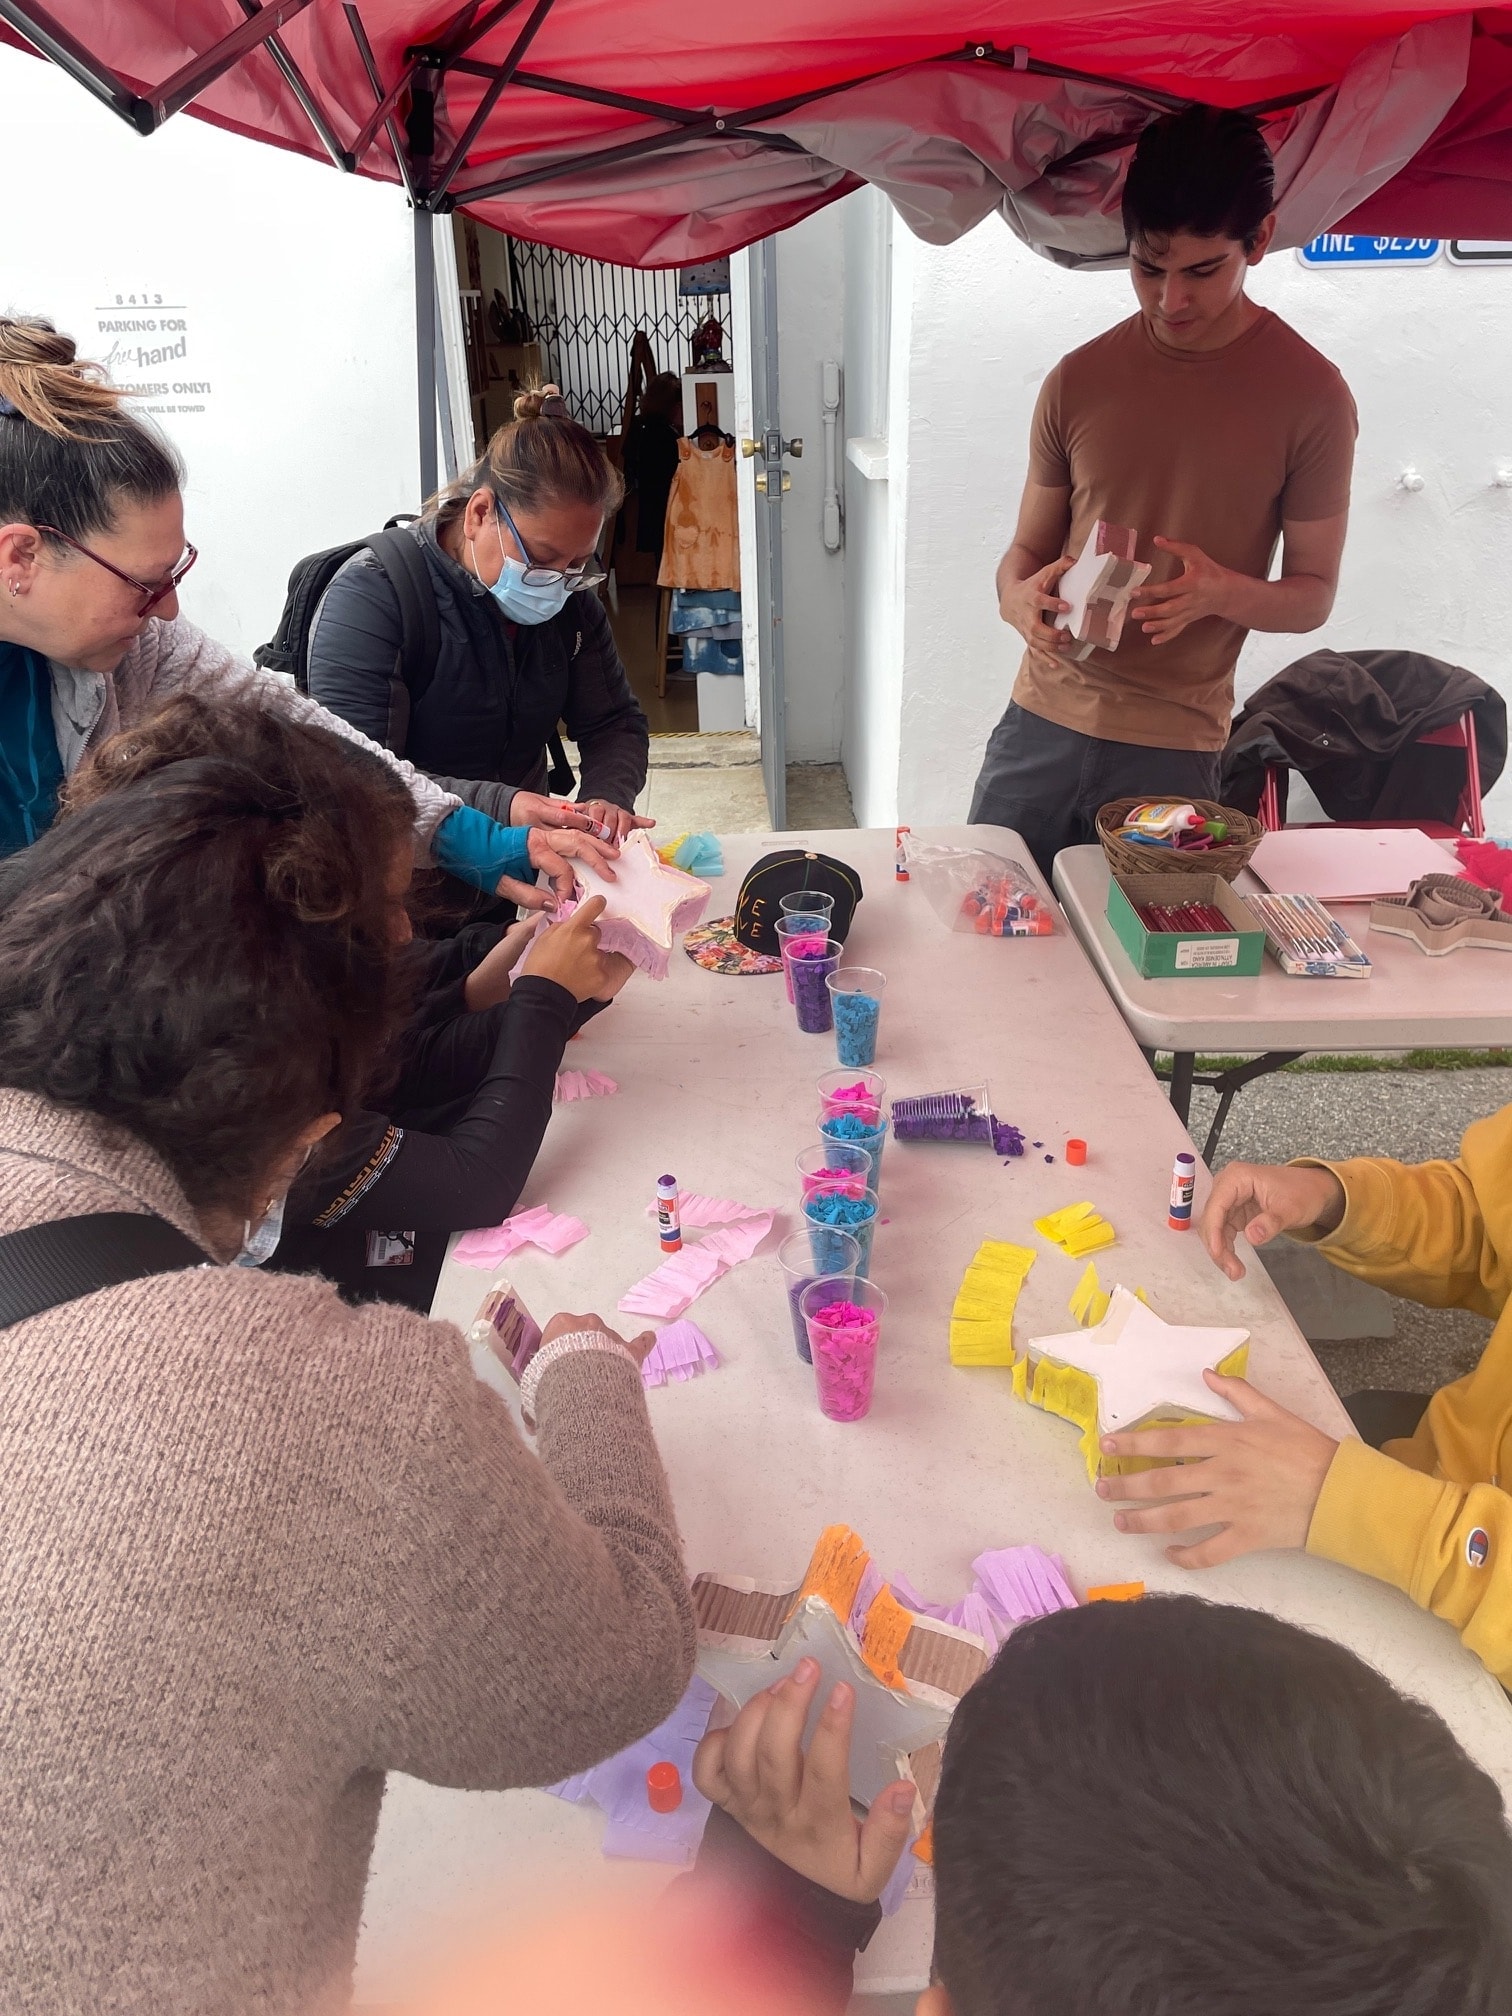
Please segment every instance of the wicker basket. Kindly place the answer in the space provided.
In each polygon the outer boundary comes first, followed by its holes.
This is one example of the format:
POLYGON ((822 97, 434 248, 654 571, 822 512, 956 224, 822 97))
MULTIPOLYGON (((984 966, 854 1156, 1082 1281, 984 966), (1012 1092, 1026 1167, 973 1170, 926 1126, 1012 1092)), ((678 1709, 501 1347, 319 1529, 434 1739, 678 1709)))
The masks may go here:
POLYGON ((1258 820, 1238 810, 1200 799, 1188 800, 1203 817, 1225 821, 1230 837, 1205 849, 1193 850, 1137 844, 1120 837, 1118 830, 1134 807, 1152 802, 1149 795, 1115 800, 1098 809, 1096 826, 1101 846, 1114 873, 1127 875, 1212 874, 1231 882, 1248 863, 1265 832, 1258 820))

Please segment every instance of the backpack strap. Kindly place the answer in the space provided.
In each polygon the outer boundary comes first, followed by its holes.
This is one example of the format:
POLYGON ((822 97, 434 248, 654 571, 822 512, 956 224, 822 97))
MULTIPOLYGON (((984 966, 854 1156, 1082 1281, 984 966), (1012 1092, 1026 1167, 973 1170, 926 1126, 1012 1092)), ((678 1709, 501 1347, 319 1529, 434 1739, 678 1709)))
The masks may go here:
POLYGON ((0 1329, 107 1288, 151 1276, 212 1264, 204 1249, 159 1216, 121 1212, 88 1214, 45 1222, 0 1237, 0 1329))
POLYGON ((367 543, 391 584, 400 606, 402 631, 400 672, 413 708, 423 696, 433 678, 440 649, 440 623, 429 568, 418 540, 403 528, 386 527, 367 543))

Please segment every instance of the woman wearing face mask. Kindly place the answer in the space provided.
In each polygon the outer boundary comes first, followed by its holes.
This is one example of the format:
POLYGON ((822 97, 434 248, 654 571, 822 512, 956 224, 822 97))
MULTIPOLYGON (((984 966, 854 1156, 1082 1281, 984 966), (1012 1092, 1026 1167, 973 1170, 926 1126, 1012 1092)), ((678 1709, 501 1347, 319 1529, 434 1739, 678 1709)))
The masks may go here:
POLYGON ((304 1158, 358 1101, 398 1022, 394 862, 406 843, 412 807, 375 757, 267 708, 229 702, 218 745, 82 804, 6 865, 0 897, 0 1452, 4 1625, 0 1638, 0 1971, 7 2010, 344 2011, 368 1862, 388 1770, 472 1790, 548 1784, 618 1751, 670 1713, 691 1674, 694 1626, 672 1509, 647 1416, 638 1363, 652 1336, 625 1345, 594 1316, 556 1316, 521 1386, 539 1429, 532 1455, 499 1396, 475 1378, 462 1334, 389 1303, 350 1308, 325 1280, 226 1264, 258 1253, 304 1158), (122 1231, 160 1244, 144 1268, 56 1286, 35 1256, 72 1237, 92 1263, 122 1231))
MULTIPOLYGON (((100 367, 76 359, 74 344, 45 321, 0 317, 0 856, 30 844, 51 824, 62 782, 90 750, 179 690, 224 697, 243 691, 267 692, 289 713, 352 737, 352 728, 208 638, 179 615, 177 589, 198 555, 185 539, 180 459, 157 431, 128 412, 100 367)), ((507 894, 535 908, 550 898, 533 887, 537 870, 546 872, 562 895, 572 890, 568 858, 602 859, 606 850, 590 834, 503 825, 441 790, 407 764, 396 764, 413 799, 415 831, 440 864, 478 889, 492 890, 508 877, 507 894)))
POLYGON ((360 552, 336 576, 318 608, 308 641, 310 694, 377 742, 397 744, 402 720, 405 754, 416 766, 498 820, 515 823, 561 815, 544 797, 547 740, 562 722, 581 755, 580 809, 616 842, 645 821, 632 811, 647 774, 649 734, 594 588, 605 579, 596 557, 604 523, 622 498, 622 481, 591 434, 571 418, 556 386, 519 396, 514 420, 496 432, 480 460, 432 500, 412 533, 422 548, 437 606, 441 648, 429 684, 412 700, 400 673, 403 627, 397 593, 373 554, 360 552))

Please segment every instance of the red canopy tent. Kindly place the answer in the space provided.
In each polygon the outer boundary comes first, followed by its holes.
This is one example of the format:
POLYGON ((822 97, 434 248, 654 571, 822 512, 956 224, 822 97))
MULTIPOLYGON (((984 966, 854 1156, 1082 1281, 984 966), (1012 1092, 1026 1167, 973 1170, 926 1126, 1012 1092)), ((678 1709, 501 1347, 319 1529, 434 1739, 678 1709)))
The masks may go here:
POLYGON ((1149 117, 1190 99, 1249 107, 1263 118, 1277 163, 1280 243, 1302 243, 1322 230, 1512 240, 1512 7, 1467 12, 1460 0, 1249 0, 983 0, 957 13, 904 0, 766 0, 743 11, 698 0, 255 0, 0 0, 0 35, 49 57, 145 134, 179 110, 403 188, 415 210, 423 436, 433 466, 434 367, 430 215, 461 208, 499 229, 612 261, 645 266, 687 263, 753 243, 869 180, 886 192, 916 233, 946 243, 995 210, 1041 253, 1068 265, 1107 265, 1124 256, 1117 201, 1126 152, 1149 117))

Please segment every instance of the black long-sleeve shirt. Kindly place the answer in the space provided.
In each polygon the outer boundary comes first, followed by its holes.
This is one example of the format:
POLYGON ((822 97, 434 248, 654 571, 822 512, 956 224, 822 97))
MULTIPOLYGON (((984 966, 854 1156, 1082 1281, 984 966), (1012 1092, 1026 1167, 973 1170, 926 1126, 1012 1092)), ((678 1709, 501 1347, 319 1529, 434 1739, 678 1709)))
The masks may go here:
POLYGON ((364 1110, 350 1116, 289 1194, 281 1240, 269 1265, 288 1272, 321 1272, 354 1301, 381 1299, 429 1310, 451 1232, 496 1224, 509 1215, 528 1177, 551 1116, 556 1074, 568 1038, 601 1004, 580 1005, 556 982, 525 974, 501 1006, 473 1013, 466 1010, 462 987, 480 949, 499 934, 473 931, 424 951, 429 985, 402 1038, 397 1077, 383 1112, 364 1110))
POLYGON ((387 575, 370 551, 358 554, 336 575, 318 608, 308 648, 311 697, 506 824, 514 789, 541 790, 545 782, 545 743, 561 721, 580 752, 580 798, 601 798, 630 810, 646 780, 649 730, 619 657, 604 609, 593 592, 572 593, 561 613, 542 624, 514 624, 483 585, 447 555, 429 523, 410 528, 423 553, 436 602, 440 639, 436 666, 418 699, 403 684, 401 604, 387 575))

